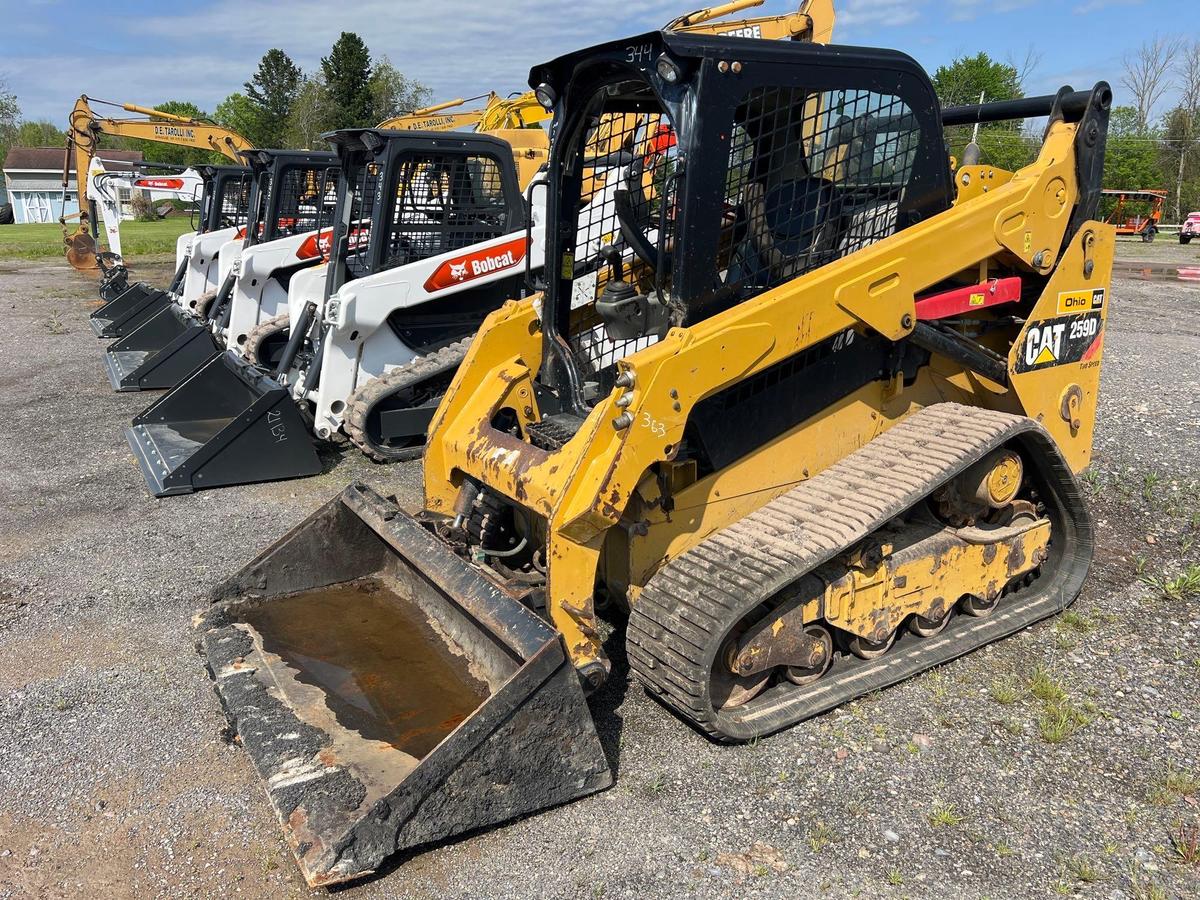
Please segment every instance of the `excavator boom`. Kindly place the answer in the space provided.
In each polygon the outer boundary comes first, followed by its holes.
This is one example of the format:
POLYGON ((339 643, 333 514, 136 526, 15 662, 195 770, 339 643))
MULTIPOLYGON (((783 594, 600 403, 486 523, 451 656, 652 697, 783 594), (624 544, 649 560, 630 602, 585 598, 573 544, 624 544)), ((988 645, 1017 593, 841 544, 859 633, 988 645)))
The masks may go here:
POLYGON ((100 135, 124 137, 218 152, 239 164, 239 152, 254 148, 251 142, 233 130, 214 124, 133 104, 98 100, 81 95, 70 114, 62 183, 64 203, 73 155, 77 178, 78 214, 79 223, 74 232, 68 231, 67 220, 76 216, 60 216, 67 259, 74 268, 84 270, 97 268, 99 264, 95 229, 87 192, 87 174, 98 149, 100 135), (117 107, 126 112, 137 114, 140 118, 120 118, 98 115, 92 104, 117 107))

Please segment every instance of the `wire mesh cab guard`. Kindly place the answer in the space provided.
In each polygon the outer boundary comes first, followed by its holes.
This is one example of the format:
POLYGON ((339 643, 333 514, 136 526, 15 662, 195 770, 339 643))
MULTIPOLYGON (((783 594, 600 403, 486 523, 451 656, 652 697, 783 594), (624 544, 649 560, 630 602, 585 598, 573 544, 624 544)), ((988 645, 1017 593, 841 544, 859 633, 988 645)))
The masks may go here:
MULTIPOLYGON (((244 248, 319 229, 323 219, 329 222, 336 199, 337 154, 327 151, 255 150, 243 154, 251 168, 252 178, 232 184, 221 196, 241 202, 243 184, 252 185, 245 206, 249 214, 244 227, 244 248)), ((235 275, 228 275, 204 318, 174 303, 169 303, 108 348, 104 359, 112 388, 118 391, 164 390, 175 386, 199 366, 222 351, 211 323, 220 323, 228 315, 235 275)), ((222 222, 230 220, 222 212, 222 222)))
MULTIPOLYGON (((168 290, 163 290, 141 282, 127 283, 125 288, 92 313, 88 322, 99 338, 119 338, 131 332, 174 302, 172 295, 182 283, 182 274, 186 266, 186 258, 181 263, 168 290)), ((242 166, 207 165, 197 167, 204 185, 201 195, 198 234, 226 227, 245 226, 250 187, 250 170, 242 166)))
POLYGON ((550 197, 547 260, 559 259, 548 287, 541 381, 562 411, 584 419, 595 399, 610 391, 617 361, 661 338, 670 327, 692 324, 882 239, 949 206, 952 197, 937 100, 925 72, 907 56, 892 51, 653 33, 563 57, 531 71, 530 84, 547 86, 556 98, 557 140, 551 156, 550 183, 561 186, 550 197), (588 177, 589 159, 613 163, 602 175, 588 177))

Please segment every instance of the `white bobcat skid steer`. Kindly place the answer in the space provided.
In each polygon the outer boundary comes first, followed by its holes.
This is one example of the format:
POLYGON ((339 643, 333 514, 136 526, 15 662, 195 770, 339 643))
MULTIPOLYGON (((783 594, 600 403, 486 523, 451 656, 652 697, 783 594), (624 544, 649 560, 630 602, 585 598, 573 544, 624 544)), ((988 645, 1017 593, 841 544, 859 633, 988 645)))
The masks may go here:
MULTIPOLYGON (((136 418, 127 436, 155 495, 164 496, 202 488, 315 474, 322 467, 309 433, 329 438, 339 426, 355 387, 417 358, 447 358, 447 383, 462 353, 458 348, 473 335, 484 317, 510 297, 521 296, 528 263, 541 268, 542 228, 539 214, 530 230, 511 151, 506 143, 490 136, 348 129, 325 136, 337 149, 341 163, 330 265, 295 272, 289 287, 290 316, 297 326, 289 331, 274 372, 254 365, 233 349, 212 358, 136 418)), ((419 444, 424 438, 424 425, 415 431, 419 444)))
POLYGON ((260 296, 286 298, 286 281, 301 268, 318 263, 318 258, 298 259, 296 252, 310 237, 314 246, 319 225, 331 221, 336 194, 336 154, 326 151, 253 151, 244 154, 254 172, 250 220, 241 237, 223 243, 216 268, 221 274, 221 289, 207 292, 188 307, 183 301, 165 308, 108 348, 106 366, 115 391, 166 389, 176 384, 201 364, 224 349, 222 330, 231 310, 230 299, 239 280, 244 282, 244 290, 260 296), (254 261, 258 248, 267 248, 265 259, 272 263, 269 267, 255 262, 244 280, 238 277, 244 258, 254 261))
POLYGON ((184 290, 187 276, 191 270, 197 246, 208 236, 219 234, 221 241, 227 241, 246 222, 249 197, 250 169, 240 166, 198 166, 197 170, 204 184, 196 231, 181 235, 176 244, 176 271, 171 285, 165 290, 140 282, 128 284, 124 267, 115 267, 107 272, 101 288, 101 295, 107 302, 90 315, 90 323, 97 336, 103 338, 119 338, 134 330, 163 309, 176 303, 184 290))

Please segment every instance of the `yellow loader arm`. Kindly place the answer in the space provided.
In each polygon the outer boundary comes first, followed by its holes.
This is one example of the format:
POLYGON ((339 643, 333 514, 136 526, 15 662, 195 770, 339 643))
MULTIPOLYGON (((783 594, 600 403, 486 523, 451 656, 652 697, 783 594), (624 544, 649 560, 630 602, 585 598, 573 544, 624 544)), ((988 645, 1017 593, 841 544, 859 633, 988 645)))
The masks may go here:
POLYGON ((87 204, 87 176, 92 158, 97 152, 99 137, 105 134, 220 152, 235 162, 240 163, 239 152, 253 148, 252 143, 236 132, 217 125, 129 103, 120 104, 95 100, 83 94, 77 101, 70 115, 67 143, 64 158, 62 186, 64 197, 68 186, 70 166, 73 153, 77 180, 79 207, 79 225, 73 233, 68 231, 66 221, 76 215, 60 217, 67 259, 74 268, 83 270, 97 268, 96 241, 90 230, 91 219, 87 204), (145 118, 117 118, 98 115, 92 108, 93 103, 115 106, 145 118))

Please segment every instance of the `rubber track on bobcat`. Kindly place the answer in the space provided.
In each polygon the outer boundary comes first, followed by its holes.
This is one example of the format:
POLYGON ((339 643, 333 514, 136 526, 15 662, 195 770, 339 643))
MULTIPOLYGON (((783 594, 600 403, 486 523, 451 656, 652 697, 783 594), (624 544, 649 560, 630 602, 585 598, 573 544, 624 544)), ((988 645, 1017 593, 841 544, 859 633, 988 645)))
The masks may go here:
POLYGON ((424 445, 405 449, 386 454, 380 452, 368 442, 364 427, 371 408, 388 395, 402 388, 417 384, 424 379, 455 370, 465 357, 474 335, 448 345, 430 354, 418 357, 361 386, 351 396, 343 422, 346 432, 350 439, 363 453, 376 462, 387 463, 418 459, 423 455, 424 445))

